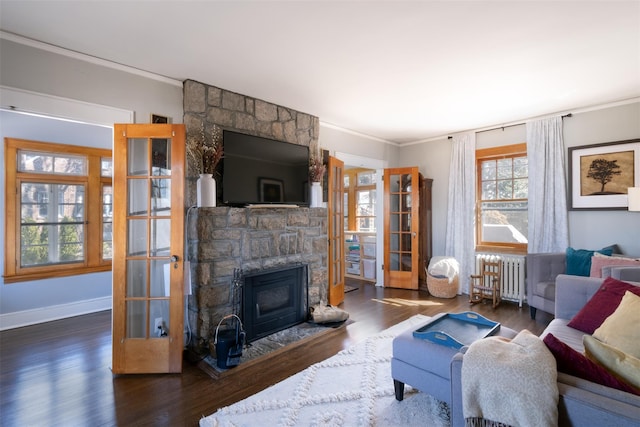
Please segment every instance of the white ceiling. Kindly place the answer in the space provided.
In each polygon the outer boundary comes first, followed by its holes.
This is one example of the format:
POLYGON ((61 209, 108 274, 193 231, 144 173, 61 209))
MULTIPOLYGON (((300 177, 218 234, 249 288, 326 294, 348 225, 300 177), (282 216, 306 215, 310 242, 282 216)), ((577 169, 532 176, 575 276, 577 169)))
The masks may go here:
POLYGON ((631 99, 640 96, 640 1, 198 1, 181 0, 149 1, 26 1, 0 0, 0 26, 1 30, 179 80, 191 79, 299 110, 319 117, 321 122, 397 143, 413 142, 467 130, 497 126, 525 119, 631 99))

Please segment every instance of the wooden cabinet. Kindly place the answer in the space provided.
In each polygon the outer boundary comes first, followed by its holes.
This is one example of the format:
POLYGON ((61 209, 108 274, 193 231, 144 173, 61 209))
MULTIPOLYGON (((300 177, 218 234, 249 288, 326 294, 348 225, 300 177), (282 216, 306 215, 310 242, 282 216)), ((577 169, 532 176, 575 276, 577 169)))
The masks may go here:
POLYGON ((376 280, 376 233, 354 232, 345 231, 345 276, 375 282, 376 280))
POLYGON ((419 280, 419 289, 427 291, 426 274, 426 269, 432 256, 432 187, 433 179, 424 178, 420 174, 420 201, 419 216, 420 220, 419 229, 419 280))

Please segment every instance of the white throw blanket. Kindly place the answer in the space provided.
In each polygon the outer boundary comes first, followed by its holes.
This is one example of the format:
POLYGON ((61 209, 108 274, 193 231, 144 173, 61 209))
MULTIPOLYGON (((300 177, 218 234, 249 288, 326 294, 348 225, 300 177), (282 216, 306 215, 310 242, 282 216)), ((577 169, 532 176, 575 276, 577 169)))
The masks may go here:
POLYGON ((464 355, 462 373, 463 412, 467 426, 486 426, 504 424, 511 426, 533 427, 558 426, 558 395, 556 361, 542 340, 527 330, 522 330, 512 341, 502 337, 489 337, 472 343, 464 355))

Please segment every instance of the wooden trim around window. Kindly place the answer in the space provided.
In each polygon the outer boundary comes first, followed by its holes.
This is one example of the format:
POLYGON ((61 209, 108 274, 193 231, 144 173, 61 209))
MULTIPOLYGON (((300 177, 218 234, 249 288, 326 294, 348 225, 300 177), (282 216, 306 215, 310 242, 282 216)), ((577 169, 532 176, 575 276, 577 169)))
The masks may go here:
POLYGON ((112 150, 10 138, 5 138, 5 239, 4 282, 9 283, 75 275, 111 270, 111 262, 102 261, 102 184, 111 185, 111 178, 101 176, 101 158, 112 157, 112 150), (85 186, 85 198, 86 226, 84 240, 85 259, 81 262, 29 267, 19 267, 20 239, 19 185, 22 181, 51 182, 51 175, 56 182, 67 182, 85 186), (72 176, 19 172, 17 168, 17 150, 40 151, 38 152, 69 154, 85 156, 88 160, 87 176, 72 176))
POLYGON ((527 254, 528 245, 520 243, 513 243, 487 242, 481 241, 481 233, 480 229, 482 222, 479 197, 481 193, 482 183, 481 179, 482 171, 480 166, 482 161, 518 157, 527 154, 527 146, 525 142, 516 144, 480 149, 476 150, 476 158, 475 162, 476 168, 476 213, 475 230, 476 252, 493 252, 515 254, 527 254))

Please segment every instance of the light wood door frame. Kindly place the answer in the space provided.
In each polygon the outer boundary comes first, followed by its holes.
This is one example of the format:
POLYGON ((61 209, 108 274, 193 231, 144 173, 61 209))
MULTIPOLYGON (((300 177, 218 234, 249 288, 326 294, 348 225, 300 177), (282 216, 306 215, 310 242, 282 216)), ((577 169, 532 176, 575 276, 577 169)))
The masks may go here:
MULTIPOLYGON (((184 345, 184 311, 183 292, 184 270, 184 197, 185 175, 185 125, 155 124, 116 124, 114 132, 114 163, 113 272, 112 371, 116 374, 145 373, 177 373, 182 371, 182 352, 184 345), (151 200, 153 184, 163 177, 163 184, 170 182, 170 214, 152 208, 151 200), (151 257, 151 228, 153 223, 158 229, 162 220, 170 222, 169 250, 159 251, 151 257), (140 153, 145 156, 146 170, 129 174, 129 140, 138 145, 145 147, 140 153), (151 305, 155 307, 168 305, 169 316, 167 336, 157 336, 151 305), (146 187, 147 197, 146 208, 141 212, 130 213, 130 203, 141 203, 140 196, 133 198, 129 196, 128 188, 135 183, 146 187), (141 332, 128 335, 128 307, 147 307, 136 322, 141 332), (169 270, 169 295, 157 291, 151 292, 152 278, 163 278, 169 270), (146 225, 146 234, 142 240, 129 238, 129 226, 132 220, 146 225), (127 273, 127 266, 135 262, 146 265, 146 277, 131 278, 127 273), (170 174, 154 173, 153 163, 156 156, 164 156, 165 162, 170 162, 170 174), (129 245, 134 245, 133 241, 145 241, 146 253, 130 254, 129 245), (170 149, 163 153, 152 151, 158 140, 170 141, 170 149), (144 296, 128 294, 127 280, 146 290, 138 292, 144 296), (163 274, 159 273, 161 265, 163 274), (157 268, 152 271, 151 265, 157 268), (140 144, 146 141, 146 146, 140 144)), ((138 312, 130 311, 131 317, 138 312)))
POLYGON ((418 290, 419 242, 419 192, 420 184, 418 167, 409 167, 407 168, 385 168, 383 178, 384 192, 384 286, 388 287, 418 290), (404 187, 402 178, 398 184, 398 188, 392 188, 393 176, 410 176, 410 190, 404 187), (407 262, 407 255, 410 255, 410 262, 407 262))
POLYGON ((334 157, 329 157, 328 166, 328 268, 329 283, 328 300, 330 305, 336 306, 343 302, 344 296, 345 259, 344 240, 344 162, 334 157))

